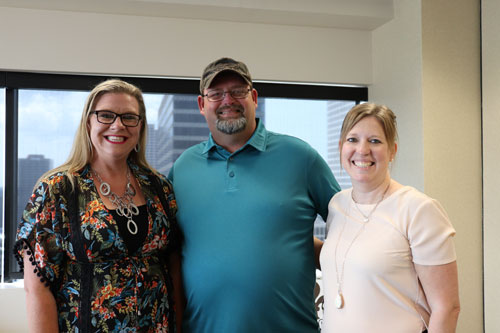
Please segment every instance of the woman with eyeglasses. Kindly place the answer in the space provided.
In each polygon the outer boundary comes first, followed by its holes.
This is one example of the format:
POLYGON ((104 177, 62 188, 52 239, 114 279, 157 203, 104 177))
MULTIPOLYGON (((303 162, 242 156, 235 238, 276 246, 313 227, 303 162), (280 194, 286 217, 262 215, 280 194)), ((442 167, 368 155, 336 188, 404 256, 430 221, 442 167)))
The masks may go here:
POLYGON ((402 185, 391 178, 389 166, 396 154, 397 142, 396 115, 384 105, 366 103, 355 106, 347 113, 342 126, 339 145, 341 164, 350 177, 353 187, 337 193, 330 201, 327 223, 327 237, 320 254, 324 291, 324 319, 322 332, 363 332, 380 333, 384 332, 413 333, 455 332, 460 307, 459 302, 456 256, 453 239, 455 231, 443 207, 436 201, 412 187, 402 185))
POLYGON ((27 205, 18 229, 16 252, 20 265, 24 270, 29 331, 66 332, 109 332, 113 331, 176 332, 176 320, 179 327, 183 301, 180 273, 179 247, 180 237, 175 218, 176 204, 170 182, 150 166, 145 158, 147 120, 142 92, 136 87, 123 81, 114 79, 105 81, 97 85, 88 96, 70 155, 67 162, 42 176, 27 205))

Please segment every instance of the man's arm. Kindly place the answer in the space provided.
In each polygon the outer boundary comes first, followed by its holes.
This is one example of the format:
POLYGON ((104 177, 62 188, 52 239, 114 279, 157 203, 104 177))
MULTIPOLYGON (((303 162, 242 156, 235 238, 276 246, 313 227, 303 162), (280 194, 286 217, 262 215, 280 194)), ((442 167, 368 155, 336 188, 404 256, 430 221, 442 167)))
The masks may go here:
POLYGON ((315 151, 311 162, 309 166, 308 177, 308 190, 315 204, 317 213, 326 221, 328 213, 328 205, 332 197, 341 190, 341 189, 332 172, 322 157, 315 151))
POLYGON ((315 263, 317 269, 321 270, 320 259, 319 260, 321 250, 324 242, 319 239, 315 237, 313 237, 314 245, 315 263))

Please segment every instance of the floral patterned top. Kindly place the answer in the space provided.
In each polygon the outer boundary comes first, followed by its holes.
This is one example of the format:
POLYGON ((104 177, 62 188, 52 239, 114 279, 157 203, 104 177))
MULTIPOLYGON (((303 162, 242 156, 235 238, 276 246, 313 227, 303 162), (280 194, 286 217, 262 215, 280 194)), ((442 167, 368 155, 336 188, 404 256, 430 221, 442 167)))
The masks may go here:
POLYGON ((110 331, 131 332, 175 332, 175 326, 171 292, 172 284, 167 265, 168 254, 179 246, 179 231, 174 217, 177 208, 170 182, 164 177, 155 176, 150 170, 143 169, 129 162, 130 167, 138 182, 145 197, 148 214, 148 230, 144 244, 131 254, 120 236, 116 222, 98 195, 89 166, 75 175, 76 191, 72 191, 71 185, 65 173, 57 173, 41 181, 33 193, 26 207, 18 231, 15 252, 21 266, 24 250, 28 254, 37 274, 50 288, 56 300, 60 332, 106 332, 110 331))

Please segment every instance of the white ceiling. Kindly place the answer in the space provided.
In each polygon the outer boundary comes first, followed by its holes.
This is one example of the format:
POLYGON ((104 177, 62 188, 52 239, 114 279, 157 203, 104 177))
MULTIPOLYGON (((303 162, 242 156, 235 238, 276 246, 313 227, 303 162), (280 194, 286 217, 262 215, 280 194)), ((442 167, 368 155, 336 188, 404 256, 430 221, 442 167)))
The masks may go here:
POLYGON ((307 26, 348 29, 372 30, 384 24, 393 18, 393 0, 248 0, 244 1, 238 0, 0 0, 0 7, 9 7, 69 11, 146 16, 243 22, 286 25, 307 26))

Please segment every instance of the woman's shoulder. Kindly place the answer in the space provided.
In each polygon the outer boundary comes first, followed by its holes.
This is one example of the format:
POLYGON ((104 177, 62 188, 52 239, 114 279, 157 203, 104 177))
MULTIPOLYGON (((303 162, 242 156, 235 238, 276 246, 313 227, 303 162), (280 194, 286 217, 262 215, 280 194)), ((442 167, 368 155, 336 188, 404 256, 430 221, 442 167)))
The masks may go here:
POLYGON ((348 189, 344 189, 334 194, 334 195, 332 198, 330 203, 334 203, 341 204, 350 199, 351 197, 352 188, 346 188, 348 189))
POLYGON ((39 193, 44 192, 52 195, 65 194, 70 193, 77 186, 80 190, 87 187, 86 183, 88 183, 88 173, 89 169, 88 166, 76 172, 71 172, 66 169, 57 168, 44 173, 34 186, 34 191, 39 193))
POLYGON ((419 190, 412 186, 407 185, 403 185, 402 187, 397 190, 393 193, 394 197, 400 200, 403 200, 415 202, 420 202, 420 203, 428 201, 431 201, 435 200, 433 199, 423 192, 419 190))
POLYGON ((435 199, 429 196, 423 192, 411 186, 404 186, 391 195, 391 202, 401 209, 405 208, 409 212, 415 212, 423 210, 435 210, 444 211, 444 210, 440 203, 435 199))
POLYGON ((37 184, 35 185, 38 187, 46 187, 50 189, 53 188, 60 188, 65 187, 68 182, 69 184, 68 172, 66 171, 57 170, 55 171, 50 171, 48 172, 39 179, 37 184))

